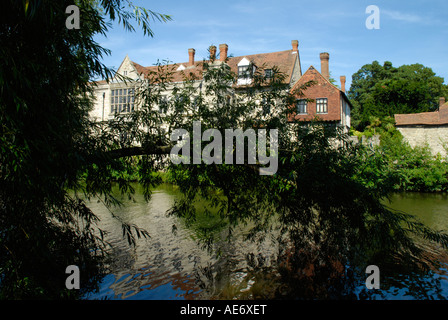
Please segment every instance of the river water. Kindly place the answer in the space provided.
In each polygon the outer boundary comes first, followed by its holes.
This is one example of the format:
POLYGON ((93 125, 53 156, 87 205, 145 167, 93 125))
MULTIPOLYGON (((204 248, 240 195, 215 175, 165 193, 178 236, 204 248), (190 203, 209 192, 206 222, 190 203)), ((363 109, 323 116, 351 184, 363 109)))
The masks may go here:
MULTIPOLYGON (((239 284, 239 291, 245 292, 240 283, 246 275, 246 257, 250 254, 260 264, 269 265, 269 255, 275 254, 275 249, 267 243, 256 244, 242 241, 243 229, 235 228, 231 243, 224 239, 214 244, 210 251, 200 241, 199 227, 194 225, 187 228, 181 218, 168 216, 167 212, 181 195, 175 186, 163 184, 154 189, 150 201, 146 202, 137 184, 135 200, 123 199, 123 206, 110 209, 114 215, 128 223, 132 223, 148 231, 151 237, 138 239, 135 247, 130 246, 127 240, 123 238, 121 223, 112 217, 110 212, 102 202, 92 201, 87 204, 101 219, 99 227, 108 232, 106 239, 111 245, 113 249, 110 266, 110 273, 101 281, 99 293, 87 294, 86 299, 159 299, 209 299, 216 296, 228 287, 227 293, 233 295, 230 284, 239 284), (264 252, 264 257, 258 256, 258 252, 264 252)), ((223 231, 218 228, 216 232, 219 236, 223 231)), ((227 294, 224 298, 232 298, 227 294)))
MULTIPOLYGON (((163 184, 154 189, 150 202, 145 202, 137 184, 134 200, 123 199, 123 206, 110 209, 114 215, 126 222, 134 224, 148 231, 151 237, 147 239, 138 239, 134 248, 124 239, 120 221, 112 217, 111 213, 102 202, 91 201, 87 204, 101 219, 99 227, 108 232, 106 239, 111 245, 113 249, 109 266, 109 273, 101 280, 99 292, 86 294, 85 299, 94 299, 171 300, 175 299, 248 298, 244 294, 253 282, 248 275, 248 265, 254 261, 260 266, 269 266, 276 252, 275 248, 269 241, 259 244, 243 241, 241 236, 244 232, 244 228, 236 229, 232 241, 217 241, 210 252, 199 245, 200 231, 194 225, 187 227, 182 219, 166 214, 180 194, 174 185, 163 184), (220 251, 220 255, 215 255, 216 251, 220 251), (263 251, 263 256, 258 253, 263 251)), ((416 215, 427 225, 438 230, 448 229, 448 194, 401 193, 392 195, 391 202, 386 202, 390 207, 416 215)), ((448 278, 445 264, 428 281, 436 279, 439 283, 436 292, 428 294, 430 298, 439 299, 448 298, 448 278)), ((391 286, 385 294, 376 296, 377 299, 410 299, 408 291, 400 287, 395 288, 391 286)), ((225 231, 218 228, 216 232, 218 237, 225 231)), ((400 281, 405 282, 410 280, 406 274, 400 281)))

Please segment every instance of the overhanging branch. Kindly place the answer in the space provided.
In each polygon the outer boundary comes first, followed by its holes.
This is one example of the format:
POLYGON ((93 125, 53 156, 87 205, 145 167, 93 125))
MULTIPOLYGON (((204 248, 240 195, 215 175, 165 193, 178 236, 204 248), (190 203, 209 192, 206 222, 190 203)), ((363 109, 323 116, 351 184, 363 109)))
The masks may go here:
POLYGON ((153 146, 139 147, 131 147, 113 150, 105 152, 106 157, 110 159, 116 159, 124 157, 136 156, 141 155, 166 155, 170 153, 172 146, 163 146, 151 145, 153 146))

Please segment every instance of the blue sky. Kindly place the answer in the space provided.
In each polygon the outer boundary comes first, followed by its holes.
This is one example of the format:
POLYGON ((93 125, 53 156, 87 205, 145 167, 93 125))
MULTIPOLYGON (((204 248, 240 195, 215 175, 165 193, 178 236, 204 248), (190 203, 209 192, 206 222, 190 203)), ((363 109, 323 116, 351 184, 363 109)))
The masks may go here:
POLYGON ((339 81, 339 75, 347 76, 347 88, 349 88, 352 75, 364 65, 376 60, 380 62, 391 61, 395 67, 405 64, 420 63, 430 68, 448 84, 448 0, 414 0, 410 1, 396 0, 302 0, 289 1, 285 0, 268 1, 264 0, 250 1, 201 1, 188 0, 176 1, 161 1, 133 0, 134 4, 145 7, 153 11, 171 15, 173 20, 166 23, 154 22, 152 29, 155 34, 153 38, 143 36, 143 32, 132 33, 124 31, 122 27, 113 27, 106 38, 97 36, 97 41, 103 46, 112 50, 111 55, 104 58, 103 62, 108 66, 118 67, 127 53, 133 61, 145 66, 153 65, 159 60, 167 59, 177 63, 188 61, 188 48, 196 48, 196 60, 201 60, 207 56, 207 49, 210 45, 229 44, 229 54, 236 56, 279 51, 291 49, 291 40, 295 39, 299 41, 299 50, 303 73, 312 65, 320 70, 319 52, 330 52, 330 70, 332 77, 339 81), (370 5, 376 5, 380 11, 380 29, 366 29, 366 19, 371 15, 366 13, 366 8, 370 5))

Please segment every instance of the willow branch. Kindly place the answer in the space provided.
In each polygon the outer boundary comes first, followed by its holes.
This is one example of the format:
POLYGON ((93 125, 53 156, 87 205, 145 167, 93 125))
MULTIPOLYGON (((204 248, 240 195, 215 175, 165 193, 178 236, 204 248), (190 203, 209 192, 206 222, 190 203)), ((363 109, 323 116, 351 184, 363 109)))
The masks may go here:
POLYGON ((108 151, 106 152, 105 156, 110 159, 116 159, 126 157, 142 155, 166 155, 170 153, 172 146, 167 145, 165 146, 150 145, 152 146, 138 147, 139 146, 133 147, 124 148, 108 151))

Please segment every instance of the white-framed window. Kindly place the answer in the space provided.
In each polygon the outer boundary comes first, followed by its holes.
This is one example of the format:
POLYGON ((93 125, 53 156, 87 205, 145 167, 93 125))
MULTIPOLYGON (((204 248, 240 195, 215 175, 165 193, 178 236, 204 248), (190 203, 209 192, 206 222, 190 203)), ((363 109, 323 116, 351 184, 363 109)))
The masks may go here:
POLYGON ((134 94, 135 92, 133 88, 120 88, 116 89, 111 89, 111 114, 118 113, 128 113, 134 111, 135 95, 134 94))
POLYGON ((238 66, 238 78, 243 79, 253 78, 252 77, 253 73, 253 69, 252 65, 244 65, 242 66, 238 66))
POLYGON ((264 75, 266 79, 270 79, 273 78, 274 74, 273 70, 271 69, 265 69, 264 71, 264 75))
POLYGON ((328 99, 326 98, 319 98, 317 99, 316 100, 316 112, 319 113, 328 113, 328 99))
POLYGON ((297 113, 300 114, 306 114, 307 112, 307 100, 305 99, 298 99, 297 102, 297 113))

